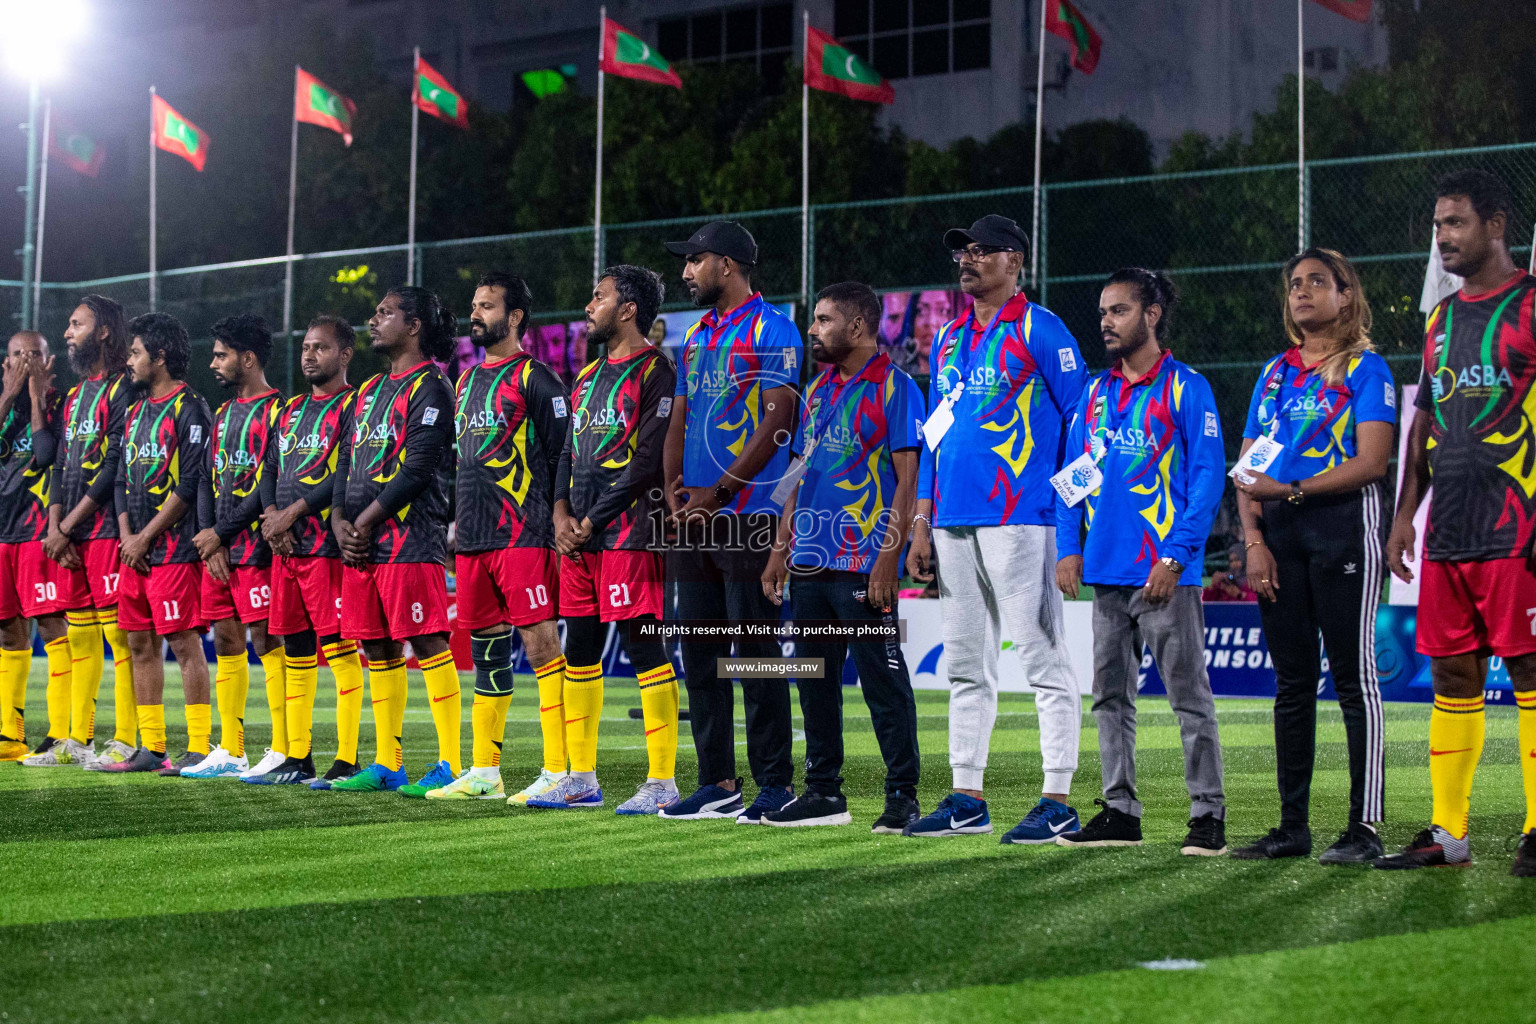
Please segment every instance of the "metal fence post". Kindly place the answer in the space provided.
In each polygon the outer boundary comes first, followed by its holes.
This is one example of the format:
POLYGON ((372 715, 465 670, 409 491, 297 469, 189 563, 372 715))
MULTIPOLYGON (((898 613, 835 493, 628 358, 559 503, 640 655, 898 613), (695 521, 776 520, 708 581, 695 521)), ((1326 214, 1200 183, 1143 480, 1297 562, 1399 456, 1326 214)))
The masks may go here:
MULTIPOLYGON (((807 264, 806 273, 806 287, 804 301, 807 307, 811 306, 813 296, 816 291, 815 258, 815 245, 816 207, 812 206, 807 209, 807 239, 805 259, 807 264)), ((802 314, 807 325, 810 321, 810 311, 808 307, 802 314)))
POLYGON ((1312 243, 1312 228, 1313 222, 1312 199, 1312 182, 1313 168, 1311 164, 1306 164, 1304 171, 1302 187, 1303 191, 1303 218, 1302 231, 1303 249, 1310 247, 1312 243))
POLYGON ((1040 305, 1048 307, 1049 266, 1048 262, 1049 242, 1049 198, 1052 186, 1041 185, 1040 217, 1039 266, 1040 279, 1038 288, 1040 305))

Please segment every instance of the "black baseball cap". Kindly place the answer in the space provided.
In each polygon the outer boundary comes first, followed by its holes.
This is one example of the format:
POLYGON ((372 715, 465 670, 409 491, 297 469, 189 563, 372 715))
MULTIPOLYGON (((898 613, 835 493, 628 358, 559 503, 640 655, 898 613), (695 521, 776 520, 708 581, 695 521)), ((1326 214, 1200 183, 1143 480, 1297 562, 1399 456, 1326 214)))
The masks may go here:
POLYGON ((997 246, 1025 253, 1029 252, 1029 238, 1014 220, 997 214, 987 214, 978 219, 967 229, 956 228, 946 231, 943 239, 945 247, 951 250, 962 249, 973 243, 985 246, 997 246))
POLYGON ((699 229, 686 241, 664 243, 667 250, 674 255, 682 257, 708 252, 727 257, 745 266, 755 266, 758 258, 758 247, 751 233, 737 222, 718 220, 707 223, 699 229))

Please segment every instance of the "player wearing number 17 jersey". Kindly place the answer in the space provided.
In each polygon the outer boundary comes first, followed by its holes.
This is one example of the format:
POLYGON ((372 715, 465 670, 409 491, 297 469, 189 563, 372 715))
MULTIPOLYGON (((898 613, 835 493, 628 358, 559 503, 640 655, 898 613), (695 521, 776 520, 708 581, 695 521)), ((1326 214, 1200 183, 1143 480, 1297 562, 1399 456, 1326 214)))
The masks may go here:
POLYGON ((426 794, 429 799, 495 799, 505 794, 500 772, 506 717, 512 696, 511 627, 517 626, 538 681, 544 764, 540 777, 509 801, 519 804, 552 788, 566 771, 562 694, 564 665, 556 623, 557 569, 552 519, 554 481, 570 420, 567 391, 556 375, 520 347, 532 300, 526 283, 512 274, 494 273, 481 278, 473 299, 471 334, 485 348, 486 360, 462 373, 457 388, 457 501, 456 554, 458 621, 470 631, 476 683, 472 712, 473 766, 452 783, 426 794))

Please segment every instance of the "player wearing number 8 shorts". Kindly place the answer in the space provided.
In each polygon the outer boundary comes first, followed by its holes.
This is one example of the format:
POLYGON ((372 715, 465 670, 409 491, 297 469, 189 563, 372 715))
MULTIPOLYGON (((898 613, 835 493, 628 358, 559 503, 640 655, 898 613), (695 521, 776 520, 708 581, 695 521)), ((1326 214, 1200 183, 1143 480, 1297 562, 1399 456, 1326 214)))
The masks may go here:
POLYGON ((500 770, 506 719, 512 696, 511 628, 516 625, 537 678, 544 765, 538 778, 509 801, 520 804, 551 789, 566 772, 562 695, 564 664, 556 622, 557 571, 552 522, 553 488, 569 422, 568 394, 557 376, 520 347, 532 299, 525 281, 513 275, 494 272, 481 278, 473 298, 471 334, 486 352, 486 361, 463 372, 458 383, 455 423, 457 446, 456 596, 459 625, 470 630, 476 680, 472 716, 472 767, 451 783, 426 794, 432 800, 494 799, 505 795, 500 770))
MULTIPOLYGON (((271 353, 271 329, 263 317, 242 313, 214 323, 211 369, 215 378, 235 396, 218 408, 199 494, 198 511, 199 530, 193 541, 204 563, 201 596, 203 617, 212 624, 217 665, 216 687, 222 738, 205 760, 182 773, 190 779, 236 777, 258 784, 285 762, 289 749, 285 725, 286 664, 281 642, 268 631, 271 550, 256 526, 261 509, 259 479, 282 399, 266 380, 264 366, 271 353), (263 665, 266 696, 272 722, 272 744, 255 765, 248 764, 243 724, 250 681, 246 645, 247 626, 251 645, 263 665)), ((310 764, 305 782, 315 774, 310 764)))

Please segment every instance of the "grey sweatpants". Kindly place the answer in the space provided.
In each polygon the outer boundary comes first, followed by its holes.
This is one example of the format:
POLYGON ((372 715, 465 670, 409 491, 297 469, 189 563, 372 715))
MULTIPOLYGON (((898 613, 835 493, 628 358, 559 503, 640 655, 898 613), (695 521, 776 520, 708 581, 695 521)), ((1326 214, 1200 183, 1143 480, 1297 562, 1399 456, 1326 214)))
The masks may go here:
POLYGON ((932 531, 938 568, 947 670, 951 689, 949 708, 949 755, 955 789, 982 790, 990 739, 997 713, 998 665, 1002 631, 1007 633, 1021 662, 1027 683, 1034 689, 1044 770, 1043 793, 1067 794, 1077 765, 1081 723, 1081 698, 1066 646, 1062 598, 1055 584, 1055 527, 1033 525, 942 528, 932 531))
POLYGON ((1136 696, 1143 643, 1151 649, 1179 723, 1192 818, 1209 813, 1224 819, 1223 767, 1212 691, 1204 662, 1204 619, 1199 586, 1176 586, 1169 600, 1159 605, 1145 601, 1143 587, 1094 586, 1093 615, 1094 656, 1093 711, 1098 726, 1105 801, 1112 808, 1140 818, 1143 809, 1135 790, 1136 696))

